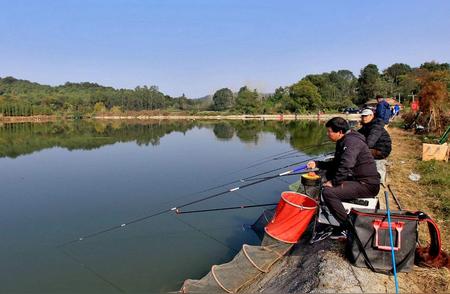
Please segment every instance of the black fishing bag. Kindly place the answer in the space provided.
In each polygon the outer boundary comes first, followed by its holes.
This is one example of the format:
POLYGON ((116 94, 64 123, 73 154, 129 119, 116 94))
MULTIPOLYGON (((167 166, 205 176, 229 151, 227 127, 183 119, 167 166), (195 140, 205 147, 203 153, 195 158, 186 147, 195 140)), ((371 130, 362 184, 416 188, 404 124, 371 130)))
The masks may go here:
MULTIPOLYGON (((373 271, 387 274, 393 271, 392 262, 388 218, 385 210, 352 209, 349 215, 349 233, 346 250, 349 259, 352 264, 358 267, 368 267, 373 271)), ((418 239, 418 224, 419 218, 417 214, 405 211, 394 211, 390 213, 391 215, 391 224, 396 265, 397 272, 407 272, 411 270, 414 264, 415 251, 418 239)))

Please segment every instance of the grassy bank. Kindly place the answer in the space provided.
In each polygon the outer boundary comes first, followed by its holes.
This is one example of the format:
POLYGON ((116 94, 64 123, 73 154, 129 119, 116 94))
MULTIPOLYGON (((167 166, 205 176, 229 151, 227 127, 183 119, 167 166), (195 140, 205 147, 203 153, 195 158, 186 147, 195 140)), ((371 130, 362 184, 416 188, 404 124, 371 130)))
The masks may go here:
POLYGON ((421 176, 419 183, 423 185, 431 199, 430 201, 430 205, 437 217, 442 219, 447 227, 450 227, 450 172, 449 163, 445 162, 435 161, 417 161, 417 169, 421 176))

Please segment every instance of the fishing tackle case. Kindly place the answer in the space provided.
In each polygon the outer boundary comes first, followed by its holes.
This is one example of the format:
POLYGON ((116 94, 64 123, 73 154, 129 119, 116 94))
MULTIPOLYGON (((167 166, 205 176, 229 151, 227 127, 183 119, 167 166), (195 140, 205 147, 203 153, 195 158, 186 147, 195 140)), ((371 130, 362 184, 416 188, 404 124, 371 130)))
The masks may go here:
MULTIPOLYGON (((358 267, 366 267, 375 272, 388 274, 393 271, 388 219, 386 210, 351 209, 349 216, 349 235, 347 241, 346 251, 349 259, 352 264, 358 267)), ((419 218, 417 214, 406 211, 391 211, 391 224, 396 266, 397 272, 407 272, 411 270, 414 264, 415 251, 418 239, 418 226, 419 218)))

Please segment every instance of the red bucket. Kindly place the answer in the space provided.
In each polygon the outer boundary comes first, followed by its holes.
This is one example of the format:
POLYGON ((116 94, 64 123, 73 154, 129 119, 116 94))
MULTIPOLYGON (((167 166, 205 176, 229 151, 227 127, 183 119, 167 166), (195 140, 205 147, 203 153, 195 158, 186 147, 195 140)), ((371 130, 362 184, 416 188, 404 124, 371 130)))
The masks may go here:
POLYGON ((281 193, 281 198, 278 204, 273 218, 269 224, 265 228, 265 232, 272 237, 280 241, 288 243, 296 243, 307 228, 316 211, 317 202, 311 198, 305 195, 298 193, 289 191, 281 193))

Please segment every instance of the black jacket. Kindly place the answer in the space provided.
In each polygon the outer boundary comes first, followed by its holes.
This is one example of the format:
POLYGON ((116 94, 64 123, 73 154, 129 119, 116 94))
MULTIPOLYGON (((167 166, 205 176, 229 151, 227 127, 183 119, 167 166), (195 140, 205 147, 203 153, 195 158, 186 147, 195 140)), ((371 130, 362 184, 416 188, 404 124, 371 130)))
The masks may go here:
POLYGON ((356 181, 368 184, 379 185, 380 183, 380 176, 377 171, 374 159, 366 143, 363 135, 355 131, 349 131, 343 138, 336 142, 336 146, 335 155, 333 161, 327 162, 318 162, 317 164, 318 168, 328 170, 327 175, 328 179, 332 181, 333 186, 337 186, 346 181, 356 181))
POLYGON ((389 156, 392 148, 391 145, 391 139, 389 134, 384 128, 384 123, 382 119, 378 118, 374 118, 371 122, 362 126, 362 128, 358 130, 366 138, 366 142, 369 148, 369 149, 373 149, 377 150, 376 154, 372 153, 376 159, 383 159, 389 156))

